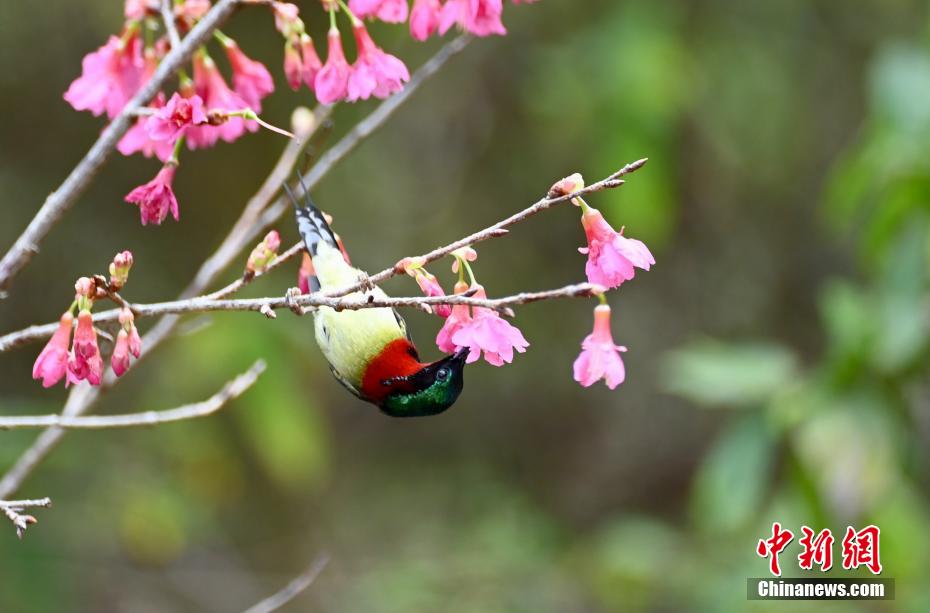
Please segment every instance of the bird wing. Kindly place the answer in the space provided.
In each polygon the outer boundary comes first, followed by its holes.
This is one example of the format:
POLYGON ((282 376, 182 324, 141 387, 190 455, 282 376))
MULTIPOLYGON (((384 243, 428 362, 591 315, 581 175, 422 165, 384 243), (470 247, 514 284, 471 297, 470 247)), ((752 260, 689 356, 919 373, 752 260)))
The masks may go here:
POLYGON ((345 388, 359 399, 367 401, 368 399, 363 393, 337 371, 334 366, 330 365, 330 370, 334 378, 345 388))

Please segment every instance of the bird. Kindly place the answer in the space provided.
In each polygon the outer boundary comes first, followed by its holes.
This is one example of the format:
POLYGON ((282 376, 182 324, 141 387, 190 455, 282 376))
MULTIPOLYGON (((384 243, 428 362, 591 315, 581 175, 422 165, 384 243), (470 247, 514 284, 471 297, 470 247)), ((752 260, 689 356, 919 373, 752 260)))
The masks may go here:
MULTIPOLYGON (((336 380, 357 397, 375 405, 385 414, 392 417, 420 417, 437 415, 444 412, 456 402, 464 387, 464 367, 468 349, 464 348, 431 363, 422 362, 401 315, 394 308, 380 307, 338 311, 322 305, 314 311, 315 339, 336 380)), ((298 230, 313 263, 313 275, 310 279, 311 292, 348 286, 367 278, 367 274, 351 265, 328 221, 319 208, 314 204, 306 187, 301 180, 303 199, 299 201, 286 183, 284 188, 295 209, 298 230)), ((387 293, 376 286, 346 296, 366 300, 388 298, 387 293)))

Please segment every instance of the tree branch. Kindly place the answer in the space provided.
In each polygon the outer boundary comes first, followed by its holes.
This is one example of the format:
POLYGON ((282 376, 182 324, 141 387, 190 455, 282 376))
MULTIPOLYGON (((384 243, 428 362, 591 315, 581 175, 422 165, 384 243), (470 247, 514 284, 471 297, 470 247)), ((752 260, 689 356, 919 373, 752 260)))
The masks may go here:
POLYGON ((244 613, 270 613, 279 609, 308 588, 325 568, 329 561, 329 555, 322 554, 302 573, 296 577, 278 592, 247 609, 244 613))
POLYGON ((0 500, 0 510, 14 525, 18 538, 22 539, 26 531, 30 525, 37 523, 37 519, 34 516, 21 513, 27 508, 31 508, 40 507, 47 508, 51 506, 51 499, 47 497, 42 499, 22 500, 12 500, 10 501, 0 500))
MULTIPOLYGON (((398 264, 349 286, 295 298, 296 305, 308 307, 327 306, 337 309, 351 309, 387 306, 400 307, 415 307, 440 304, 466 304, 497 309, 526 302, 513 297, 483 301, 460 296, 429 298, 393 298, 386 301, 373 301, 362 304, 355 300, 342 301, 332 300, 380 283, 404 271, 398 264)), ((427 264, 460 248, 507 233, 507 228, 556 205, 587 194, 618 187, 624 183, 621 177, 641 168, 647 162, 645 158, 628 164, 608 177, 571 194, 554 198, 544 198, 523 210, 489 227, 419 256, 427 264)), ((140 317, 155 315, 175 314, 221 310, 241 310, 260 311, 264 308, 277 309, 293 306, 286 297, 231 301, 219 299, 240 290, 248 281, 240 279, 217 291, 199 298, 152 304, 132 304, 131 309, 140 317)), ((0 337, 0 353, 30 341, 50 337, 58 327, 57 322, 31 327, 0 337)), ((303 244, 298 242, 276 258, 263 273, 255 275, 255 279, 271 271, 303 251, 303 244)), ((120 312, 117 308, 95 314, 94 321, 100 323, 116 321, 120 312)), ((581 285, 551 291, 551 297, 563 297, 568 289, 578 289, 581 285)), ((593 286, 587 286, 587 295, 591 295, 593 286)))
POLYGON ((161 0, 160 5, 160 12, 172 49, 181 46, 181 40, 176 25, 176 20, 172 6, 172 0, 161 0))
POLYGON ((48 196, 39 211, 0 262, 0 292, 7 289, 17 273, 24 268, 38 251, 40 242, 86 189, 95 175, 106 162, 120 139, 131 126, 135 109, 147 104, 181 66, 188 61, 199 46, 205 42, 233 10, 240 0, 219 0, 195 26, 179 45, 172 48, 159 65, 152 77, 131 99, 116 118, 105 128, 97 140, 60 186, 48 196))
POLYGON ((264 360, 258 360, 246 371, 227 383, 215 394, 206 400, 163 411, 150 411, 131 414, 83 417, 79 416, 67 416, 56 414, 36 416, 0 416, 0 429, 5 430, 28 428, 37 428, 56 427, 66 429, 105 429, 148 426, 154 426, 204 417, 214 414, 249 389, 266 369, 264 360))
MULTIPOLYGON (((553 206, 570 201, 574 198, 588 194, 618 187, 625 182, 620 178, 643 167, 649 159, 644 158, 626 165, 608 177, 573 193, 553 198, 545 197, 523 210, 491 226, 442 247, 437 248, 419 257, 426 264, 441 258, 456 250, 506 233, 508 227, 523 221, 553 206)), ((405 271, 399 262, 393 266, 352 285, 324 292, 328 296, 343 296, 360 290, 371 284, 379 284, 405 271)))

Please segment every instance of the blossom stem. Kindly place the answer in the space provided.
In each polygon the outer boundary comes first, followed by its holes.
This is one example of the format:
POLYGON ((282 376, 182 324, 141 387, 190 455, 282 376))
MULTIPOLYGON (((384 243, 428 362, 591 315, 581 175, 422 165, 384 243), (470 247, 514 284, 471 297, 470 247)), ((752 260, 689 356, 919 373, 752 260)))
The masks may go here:
POLYGON ((473 287, 477 285, 476 278, 472 268, 468 262, 465 258, 459 258, 460 263, 463 268, 467 271, 470 281, 470 285, 473 287))
POLYGON ((609 306, 608 303, 605 292, 600 292, 596 294, 598 298, 601 305, 609 306))
POLYGON ((184 135, 182 134, 175 143, 173 151, 171 156, 166 162, 166 164, 170 164, 175 166, 175 167, 179 166, 179 157, 180 153, 184 140, 184 135))
POLYGON ((353 27, 357 27, 362 23, 343 0, 338 0, 338 4, 341 8, 347 15, 350 19, 353 27))
POLYGON ((330 26, 331 31, 335 30, 338 31, 338 28, 336 24, 336 13, 335 8, 329 8, 330 26))
POLYGON ((235 41, 231 38, 218 29, 213 32, 215 38, 222 44, 227 47, 235 44, 235 41))
POLYGON ((228 117, 241 117, 245 119, 255 121, 264 128, 288 137, 292 139, 298 138, 292 133, 286 130, 277 127, 264 121, 250 108, 240 110, 228 112, 224 114, 228 117))
POLYGON ((128 43, 137 32, 140 24, 139 20, 132 20, 127 23, 125 30, 123 34, 120 38, 120 44, 123 48, 128 43))

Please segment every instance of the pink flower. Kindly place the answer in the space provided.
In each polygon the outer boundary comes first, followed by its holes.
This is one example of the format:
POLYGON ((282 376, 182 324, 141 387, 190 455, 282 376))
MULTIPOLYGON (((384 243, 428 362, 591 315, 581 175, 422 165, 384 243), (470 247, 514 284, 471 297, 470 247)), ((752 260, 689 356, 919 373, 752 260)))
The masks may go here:
POLYGON ((440 17, 442 6, 439 0, 414 0, 413 8, 410 14, 410 21, 409 25, 411 35, 415 40, 424 41, 436 32, 439 26, 440 17))
POLYGON ((134 357, 139 358, 141 354, 142 342, 138 330, 134 324, 130 327, 129 336, 129 351, 134 357))
POLYGON ((86 379, 91 385, 100 385, 103 363, 97 343, 96 331, 93 326, 92 313, 87 309, 79 311, 77 327, 75 331, 73 343, 67 366, 67 373, 66 386, 86 379))
POLYGON ((114 350, 111 356, 111 366, 116 376, 122 376, 128 369, 130 365, 130 355, 138 358, 141 353, 141 339, 134 323, 134 316, 128 308, 123 308, 119 315, 119 320, 122 327, 118 334, 114 350))
POLYGON ((295 33, 304 31, 304 25, 302 21, 299 17, 299 9, 294 3, 273 2, 272 5, 275 21, 275 28, 287 39, 293 39, 295 33))
POLYGON ((503 6, 503 0, 448 0, 442 8, 439 23, 439 32, 444 35, 453 25, 457 25, 463 29, 477 36, 482 37, 494 34, 501 35, 506 34, 506 30, 501 21, 503 6))
POLYGON ((190 126, 206 123, 207 119, 200 96, 195 95, 189 98, 182 97, 179 93, 175 92, 165 106, 159 109, 147 119, 144 127, 149 137, 154 141, 166 141, 173 144, 184 131, 190 126))
MULTIPOLYGON (((140 117, 129 129, 117 144, 117 149, 124 155, 128 156, 136 152, 140 152, 146 157, 155 156, 163 162, 169 159, 173 151, 172 143, 165 141, 153 141, 145 129, 145 124, 148 118, 140 117)), ((141 79, 142 84, 146 83, 154 73, 158 64, 158 59, 155 50, 150 48, 145 50, 144 59, 144 67, 141 79)), ((159 109, 165 106, 165 94, 159 91, 155 97, 148 105, 153 108, 159 109)))
POLYGON ((328 54, 325 64, 316 75, 314 83, 314 90, 319 101, 323 104, 332 104, 346 98, 348 91, 349 74, 351 70, 345 58, 340 32, 335 27, 328 31, 328 54))
POLYGON ((284 70, 286 78, 291 89, 295 91, 299 89, 303 79, 303 67, 301 54, 297 50, 290 42, 285 44, 284 57, 284 70))
POLYGON ((274 91, 274 85, 273 80, 268 70, 262 63, 252 59, 245 55, 234 41, 229 40, 224 45, 233 73, 232 81, 234 90, 250 108, 257 112, 261 112, 261 100, 274 91))
POLYGON ((358 17, 376 17, 384 22, 393 23, 402 23, 407 20, 408 12, 408 7, 407 0, 350 0, 349 3, 350 10, 358 17))
POLYGON ((634 277, 634 266, 648 271, 655 261, 645 244, 635 239, 629 239, 616 232, 596 209, 587 207, 582 217, 582 223, 587 237, 588 247, 578 249, 582 253, 588 255, 586 270, 588 281, 609 288, 615 288, 634 277))
POLYGON ((472 321, 470 309, 467 305, 456 305, 452 307, 450 315, 445 319, 445 323, 438 333, 436 339, 436 344, 441 351, 448 353, 454 353, 458 348, 452 339, 457 332, 472 321))
MULTIPOLYGON (((472 321, 470 309, 467 305, 456 305, 452 307, 450 315, 446 319, 436 338, 436 343, 439 349, 446 353, 454 353, 458 348, 452 341, 452 336, 465 325, 472 321)), ((467 291, 469 287, 467 283, 460 281, 454 287, 454 294, 458 295, 467 291)))
POLYGON ((385 52, 376 45, 361 22, 353 27, 358 49, 358 57, 352 68, 352 72, 348 81, 348 101, 355 101, 361 99, 367 99, 373 94, 379 98, 385 98, 403 89, 403 83, 409 80, 410 76, 407 68, 401 60, 385 52))
POLYGON ((133 32, 125 42, 119 37, 111 36, 106 44, 82 59, 82 75, 73 81, 64 95, 64 99, 77 111, 87 110, 97 117, 105 112, 110 119, 116 117, 125 105, 140 87, 144 65, 139 37, 133 32))
POLYGON ((150 2, 147 0, 126 0, 124 4, 124 17, 128 20, 137 20, 143 18, 148 12, 150 2))
POLYGON ((129 334, 122 328, 118 334, 114 349, 111 356, 111 366, 114 372, 117 377, 122 376, 128 369, 130 365, 129 342, 129 334))
POLYGON ((48 388, 54 385, 64 377, 66 372, 68 359, 68 348, 70 341, 74 317, 69 310, 61 315, 59 327, 53 335, 35 361, 33 369, 33 378, 37 380, 41 378, 43 387, 48 388))
POLYGON ((362 18, 369 17, 375 14, 382 2, 382 0, 349 0, 348 4, 351 11, 358 17, 362 18))
MULTIPOLYGON (((122 154, 128 156, 140 151, 147 158, 154 156, 163 162, 167 161, 173 153, 173 144, 169 141, 156 141, 151 139, 144 126, 149 118, 140 118, 128 130, 117 144, 117 148, 122 154)), ((155 108, 162 108, 165 104, 164 94, 159 92, 148 106, 155 108)))
POLYGON ((169 163, 164 165, 153 180, 134 189, 125 197, 125 202, 139 205, 142 225, 146 225, 150 222, 160 226, 170 211, 176 221, 179 220, 178 204, 172 189, 172 184, 176 170, 176 164, 169 163))
POLYGON ((582 351, 574 363, 574 379, 584 387, 588 387, 602 378, 610 389, 614 389, 625 380, 625 370, 620 353, 627 351, 626 347, 615 345, 612 336, 610 328, 610 318, 611 310, 609 306, 605 304, 594 308, 594 325, 593 332, 585 338, 582 344, 582 351))
MULTIPOLYGON (((485 360, 492 365, 499 366, 512 362, 515 350, 522 354, 529 345, 518 329, 500 317, 496 311, 481 307, 473 307, 473 316, 467 316, 467 306, 463 312, 457 304, 437 337, 437 344, 445 351, 451 352, 460 348, 469 348, 470 352, 466 362, 472 363, 478 360, 483 352, 485 360)), ((475 298, 487 298, 486 291, 478 284, 475 298)))
POLYGON ((478 257, 476 250, 470 246, 466 246, 455 250, 449 254, 454 257, 451 268, 453 273, 458 273, 460 268, 460 262, 475 262, 478 257))
MULTIPOLYGON (((406 258, 399 263, 407 274, 413 277, 425 296, 433 297, 446 295, 444 290, 439 283, 436 277, 425 269, 421 258, 406 258)), ((436 315, 447 319, 452 314, 452 307, 449 305, 434 305, 430 307, 436 315)))
POLYGON ((211 6, 210 0, 186 0, 179 6, 175 6, 174 12, 178 17, 185 18, 192 21, 200 19, 210 10, 211 6))
POLYGON ((303 70, 302 77, 304 82, 312 92, 315 87, 315 79, 322 66, 321 61, 316 51, 311 37, 305 34, 300 37, 303 70))
MULTIPOLYGON (((238 111, 248 107, 241 96, 230 89, 211 58, 197 55, 194 60, 194 86, 196 94, 200 96, 208 110, 238 111)), ((235 141, 247 131, 258 131, 258 124, 253 121, 247 121, 240 117, 231 117, 216 126, 210 125, 190 126, 185 134, 190 149, 211 147, 220 139, 229 142, 235 141)))

